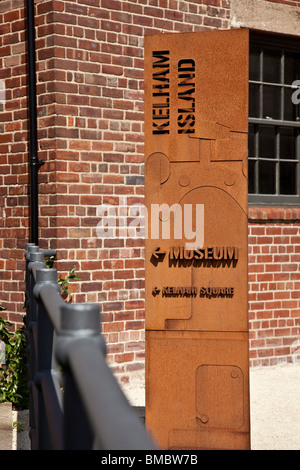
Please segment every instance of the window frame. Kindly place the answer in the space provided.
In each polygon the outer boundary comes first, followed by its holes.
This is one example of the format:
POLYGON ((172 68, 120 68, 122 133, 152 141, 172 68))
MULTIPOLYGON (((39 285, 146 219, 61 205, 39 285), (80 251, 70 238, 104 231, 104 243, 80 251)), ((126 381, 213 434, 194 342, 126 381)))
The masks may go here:
MULTIPOLYGON (((257 126, 268 126, 278 128, 288 127, 299 130, 296 139, 296 153, 294 163, 297 168, 296 173, 296 183, 297 195, 292 195, 272 194, 248 193, 248 199, 249 205, 296 206, 300 206, 300 121, 286 121, 282 119, 267 119, 262 117, 256 118, 249 116, 248 120, 250 129, 250 125, 257 126)), ((250 46, 256 46, 266 50, 284 51, 288 53, 296 53, 300 54, 300 37, 277 34, 263 33, 265 32, 250 31, 250 46)), ((250 80, 250 73, 249 76, 249 96, 250 94, 250 85, 253 83, 263 87, 263 78, 260 73, 259 81, 250 80)), ((275 176, 277 183, 280 176, 280 170, 275 168, 275 176)), ((258 191, 258 176, 256 170, 256 177, 254 182, 256 186, 255 190, 258 191)), ((281 81, 275 85, 283 89, 286 85, 281 81)), ((256 149, 256 154, 252 161, 259 162, 259 156, 256 149)), ((277 150, 275 157, 277 162, 277 168, 280 161, 277 150)), ((262 90, 260 93, 260 99, 262 99, 262 90)), ((300 77, 295 77, 295 80, 300 79, 300 77)), ((282 70, 282 63, 279 69, 282 70)), ((281 102, 281 109, 283 104, 281 102)), ((275 161, 273 159, 269 161, 275 161)), ((260 55, 260 60, 262 55, 260 55)))

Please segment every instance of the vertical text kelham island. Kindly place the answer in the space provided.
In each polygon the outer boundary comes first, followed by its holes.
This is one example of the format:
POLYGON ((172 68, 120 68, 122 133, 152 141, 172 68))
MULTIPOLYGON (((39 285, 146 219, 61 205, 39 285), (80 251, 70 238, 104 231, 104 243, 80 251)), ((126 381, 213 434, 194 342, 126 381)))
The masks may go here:
MULTIPOLYGON (((162 211, 159 221, 162 234, 166 223, 170 229, 170 238, 146 239, 146 425, 161 449, 250 449, 248 326, 247 295, 247 199, 248 67, 249 39, 247 30, 234 30, 192 33, 153 35, 145 37, 145 182, 146 206, 150 215, 152 203, 171 207, 203 207, 203 238, 195 236, 195 243, 203 239, 203 246, 193 246, 193 240, 174 237, 174 213, 162 211)), ((190 211, 191 216, 196 217, 198 211, 190 211)), ((200 227, 193 218, 193 227, 200 227)))
MULTIPOLYGON (((153 125, 153 135, 164 134, 169 134, 170 130, 169 126, 170 120, 170 51, 153 51, 152 95, 153 99, 152 107, 153 125)), ((178 110, 177 121, 179 134, 191 134, 195 133, 195 65, 194 59, 181 59, 178 64, 178 110)))

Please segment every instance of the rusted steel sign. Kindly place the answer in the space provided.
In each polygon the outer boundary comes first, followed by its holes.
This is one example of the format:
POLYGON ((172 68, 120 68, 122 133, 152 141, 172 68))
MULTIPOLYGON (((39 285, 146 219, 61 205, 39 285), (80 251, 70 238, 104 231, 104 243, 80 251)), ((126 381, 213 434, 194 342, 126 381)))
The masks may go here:
POLYGON ((248 196, 247 173, 248 93, 248 31, 243 30, 153 35, 145 37, 145 183, 147 218, 146 251, 146 423, 158 445, 165 449, 249 449, 249 410, 247 278, 247 202, 248 196))

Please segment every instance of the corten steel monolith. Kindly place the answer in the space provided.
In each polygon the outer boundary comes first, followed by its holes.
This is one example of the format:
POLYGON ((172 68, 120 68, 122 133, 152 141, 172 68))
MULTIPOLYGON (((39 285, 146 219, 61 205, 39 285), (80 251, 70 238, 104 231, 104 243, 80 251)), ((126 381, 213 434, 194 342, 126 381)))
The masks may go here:
POLYGON ((248 94, 248 30, 233 30, 192 33, 153 35, 145 37, 145 185, 148 222, 146 241, 146 423, 158 445, 164 449, 250 449, 247 284, 247 203, 248 195, 247 172, 248 94))

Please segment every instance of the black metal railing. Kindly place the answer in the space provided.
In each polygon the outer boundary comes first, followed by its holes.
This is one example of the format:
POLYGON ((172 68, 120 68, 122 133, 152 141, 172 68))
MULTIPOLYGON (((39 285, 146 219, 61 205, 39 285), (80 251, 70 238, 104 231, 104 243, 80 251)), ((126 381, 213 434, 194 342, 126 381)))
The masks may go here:
POLYGON ((135 410, 129 404, 105 359, 106 351, 105 343, 101 334, 100 309, 96 304, 80 304, 65 302, 61 295, 61 290, 57 280, 57 269, 46 268, 45 257, 56 253, 50 250, 42 250, 33 244, 27 244, 25 253, 26 263, 26 318, 29 398, 29 432, 32 450, 155 450, 156 448, 135 410))

